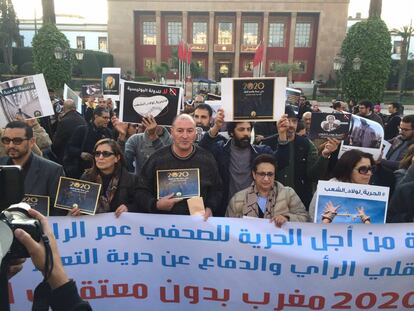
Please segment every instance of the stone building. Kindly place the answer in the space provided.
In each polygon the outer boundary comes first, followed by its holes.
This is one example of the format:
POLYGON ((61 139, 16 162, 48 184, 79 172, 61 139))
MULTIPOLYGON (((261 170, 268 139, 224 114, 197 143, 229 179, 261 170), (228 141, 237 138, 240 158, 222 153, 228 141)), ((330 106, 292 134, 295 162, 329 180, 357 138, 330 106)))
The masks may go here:
MULTIPOLYGON (((192 59, 203 68, 203 76, 213 80, 218 80, 222 77, 245 77, 252 76, 252 63, 256 47, 261 42, 265 43, 264 60, 264 68, 266 76, 274 76, 276 63, 298 63, 301 70, 292 77, 296 81, 304 81, 327 79, 332 70, 333 59, 339 51, 347 29, 348 8, 349 0, 226 0, 192 0, 178 1, 174 0, 158 1, 134 0, 108 0, 108 34, 109 52, 114 55, 115 64, 125 71, 129 70, 137 75, 144 75, 151 71, 152 64, 164 62, 171 64, 171 55, 173 48, 178 46, 181 39, 188 43, 192 51, 192 59)), ((174 72, 169 72, 169 78, 173 78, 174 72)))

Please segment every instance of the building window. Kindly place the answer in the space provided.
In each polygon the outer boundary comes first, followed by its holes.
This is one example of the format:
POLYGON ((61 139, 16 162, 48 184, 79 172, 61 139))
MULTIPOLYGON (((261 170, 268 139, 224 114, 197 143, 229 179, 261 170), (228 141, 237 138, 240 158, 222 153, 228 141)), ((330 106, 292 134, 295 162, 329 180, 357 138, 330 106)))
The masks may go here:
POLYGON ((220 22, 222 23, 218 23, 218 42, 216 43, 224 45, 232 44, 232 23, 230 22, 220 22))
POLYGON ((192 43, 195 44, 207 44, 207 23, 205 22, 194 22, 193 25, 193 32, 192 43))
POLYGON ((258 23, 244 23, 243 26, 243 44, 246 45, 257 45, 258 43, 258 32, 259 28, 258 23))
POLYGON ((269 47, 284 47, 284 43, 285 39, 284 37, 285 31, 285 24, 283 23, 270 23, 269 26, 269 47))
POLYGON ((403 42, 399 41, 394 41, 394 45, 393 52, 395 54, 401 54, 401 43, 403 42))
POLYGON ((311 29, 311 23, 298 23, 296 24, 295 41, 295 47, 310 47, 311 29))
POLYGON ((156 23, 153 21, 144 21, 142 24, 142 44, 145 45, 156 45, 156 23))
POLYGON ((107 37, 98 37, 98 43, 99 51, 107 52, 107 37))
POLYGON ((79 36, 77 37, 76 38, 76 43, 77 49, 85 49, 85 37, 83 36, 79 36))
POLYGON ((168 22, 167 26, 168 40, 168 45, 178 45, 181 39, 182 33, 182 26, 181 22, 168 22))
POLYGON ((244 62, 244 66, 243 67, 245 72, 252 72, 253 70, 253 61, 248 60, 244 62))
POLYGON ((155 59, 153 58, 144 58, 144 72, 151 72, 153 67, 155 63, 155 59))

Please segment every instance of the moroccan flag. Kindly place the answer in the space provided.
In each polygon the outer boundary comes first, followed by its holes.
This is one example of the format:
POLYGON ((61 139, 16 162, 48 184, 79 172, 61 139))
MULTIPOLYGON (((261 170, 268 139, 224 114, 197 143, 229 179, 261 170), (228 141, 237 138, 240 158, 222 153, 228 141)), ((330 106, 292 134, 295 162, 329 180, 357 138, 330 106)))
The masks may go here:
POLYGON ((264 46, 261 41, 261 43, 257 46, 255 53, 253 61, 253 67, 255 67, 259 65, 262 61, 263 60, 264 46))

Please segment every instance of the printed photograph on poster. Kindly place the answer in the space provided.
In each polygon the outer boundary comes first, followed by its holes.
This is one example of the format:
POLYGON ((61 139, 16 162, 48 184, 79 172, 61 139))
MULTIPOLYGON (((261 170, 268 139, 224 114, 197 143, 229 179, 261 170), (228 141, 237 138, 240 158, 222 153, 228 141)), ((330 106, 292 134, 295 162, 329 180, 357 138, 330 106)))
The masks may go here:
POLYGON ((222 104, 221 101, 217 100, 206 100, 204 103, 208 105, 212 108, 212 118, 215 119, 218 109, 222 108, 222 104))
POLYGON ((310 132, 308 136, 311 140, 315 139, 319 139, 334 138, 340 140, 345 139, 349 133, 350 126, 352 115, 339 113, 340 114, 326 113, 312 113, 311 118, 310 132))
POLYGON ((301 90, 286 87, 286 102, 287 102, 292 105, 297 106, 298 106, 299 101, 301 93, 302 93, 301 90))
POLYGON ((50 204, 50 197, 48 196, 37 195, 25 194, 22 200, 22 202, 29 204, 31 208, 32 208, 38 211, 43 215, 45 216, 49 216, 50 204))
POLYGON ((173 198, 187 198, 196 197, 200 196, 200 180, 199 171, 198 167, 193 169, 183 169, 161 170, 157 170, 157 199, 173 194, 173 198))
POLYGON ((384 136, 384 131, 381 125, 374 121, 361 117, 354 115, 352 115, 350 130, 348 137, 342 141, 341 146, 339 153, 339 159, 343 153, 349 150, 354 149, 358 149, 364 152, 369 153, 373 155, 374 159, 378 159, 380 157, 383 144, 384 136))
POLYGON ((98 96, 102 95, 101 85, 99 84, 91 84, 89 85, 82 85, 81 90, 81 94, 82 98, 88 97, 91 96, 98 96))
POLYGON ((121 68, 102 68, 102 79, 101 83, 102 87, 102 93, 105 98, 110 98, 113 100, 119 100, 120 88, 120 86, 121 68))
POLYGON ((314 223, 323 223, 323 218, 327 217, 332 218, 332 223, 341 223, 358 224, 370 222, 371 223, 381 224, 385 223, 388 204, 389 188, 385 187, 350 183, 345 183, 334 181, 319 181, 317 188, 317 197, 314 218, 314 223))
POLYGON ((36 75, 28 76, 3 82, 0 83, 0 90, 1 94, 0 99, 1 104, 0 121, 0 126, 3 127, 8 123, 16 119, 16 115, 20 115, 24 119, 36 118, 53 115, 54 111, 43 74, 38 74, 36 75))
POLYGON ((72 99, 76 105, 76 109, 81 115, 82 113, 82 99, 78 96, 76 92, 71 89, 68 85, 64 84, 63 98, 64 100, 68 99, 72 99))
POLYGON ((80 180, 64 177, 60 177, 57 193, 54 206, 61 209, 70 210, 74 207, 74 205, 78 207, 82 213, 91 215, 95 214, 100 192, 101 188, 101 184, 80 180))
POLYGON ((172 125, 173 120, 179 113, 183 92, 182 88, 160 85, 126 81, 120 85, 122 88, 121 93, 120 110, 119 117, 122 122, 137 123, 141 123, 143 117, 150 115, 154 117, 158 125, 163 125, 167 126, 172 125))
POLYGON ((285 107, 286 78, 225 78, 221 80, 222 82, 222 103, 225 114, 225 121, 274 121, 278 119, 283 115, 285 107))

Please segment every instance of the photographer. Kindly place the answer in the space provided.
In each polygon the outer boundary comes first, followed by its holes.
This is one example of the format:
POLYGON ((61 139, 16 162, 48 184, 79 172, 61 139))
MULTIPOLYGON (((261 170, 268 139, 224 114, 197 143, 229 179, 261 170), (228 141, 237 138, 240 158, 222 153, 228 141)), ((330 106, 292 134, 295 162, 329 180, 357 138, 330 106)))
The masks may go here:
MULTIPOLYGON (((53 258, 52 263, 48 268, 52 268, 47 279, 38 286, 35 291, 33 310, 48 310, 49 306, 55 311, 87 311, 92 310, 89 304, 81 299, 77 291, 76 285, 74 281, 69 279, 64 270, 58 250, 56 242, 46 217, 33 209, 29 209, 28 212, 31 217, 39 220, 42 226, 44 234, 48 237, 53 258)), ((45 275, 46 247, 42 241, 38 243, 32 239, 30 235, 21 229, 16 229, 14 232, 15 237, 24 245, 28 252, 34 265, 38 269, 45 275)), ((9 267, 8 276, 11 277, 22 269, 22 260, 9 267)))

